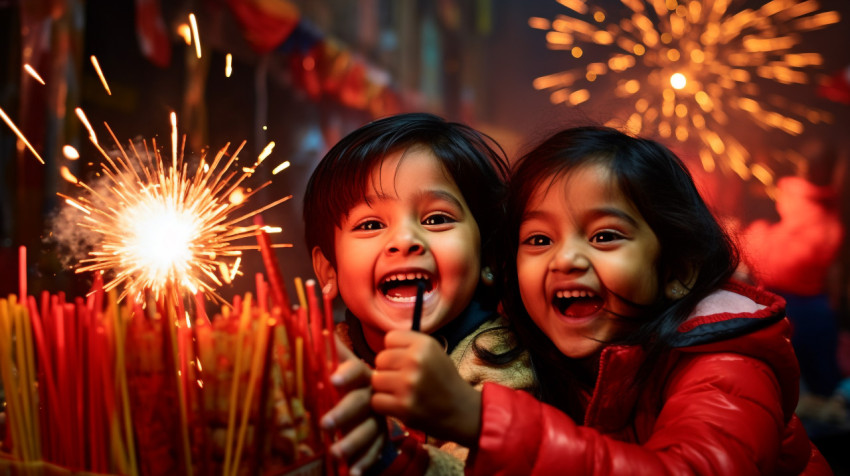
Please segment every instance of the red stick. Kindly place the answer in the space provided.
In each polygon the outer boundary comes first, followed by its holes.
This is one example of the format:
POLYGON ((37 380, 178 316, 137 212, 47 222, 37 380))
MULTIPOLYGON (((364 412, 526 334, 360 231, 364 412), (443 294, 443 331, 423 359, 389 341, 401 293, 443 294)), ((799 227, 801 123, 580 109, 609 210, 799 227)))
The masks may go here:
POLYGON ((330 346, 331 362, 331 371, 335 371, 338 366, 338 352, 335 340, 333 337, 335 335, 334 330, 332 303, 332 298, 327 294, 323 292, 323 300, 325 319, 325 328, 330 332, 330 337, 327 344, 330 346))
POLYGON ((313 352, 317 358, 320 358, 323 365, 326 360, 326 356, 322 351, 322 340, 321 336, 322 322, 322 317, 315 291, 315 280, 309 278, 305 283, 305 288, 307 295, 310 324, 311 339, 313 344, 313 352))
POLYGON ((25 304, 27 300, 26 298, 27 294, 27 284, 26 261, 26 246, 19 246, 19 302, 25 304))
MULTIPOLYGON (((272 294, 275 304, 281 308, 284 315, 289 315, 290 309, 290 300, 285 290, 284 279, 280 270, 275 253, 271 246, 270 240, 266 232, 260 228, 256 233, 258 243, 270 284, 272 294)), ((256 215, 253 220, 255 225, 259 227, 263 227, 263 222, 260 215, 256 215)))

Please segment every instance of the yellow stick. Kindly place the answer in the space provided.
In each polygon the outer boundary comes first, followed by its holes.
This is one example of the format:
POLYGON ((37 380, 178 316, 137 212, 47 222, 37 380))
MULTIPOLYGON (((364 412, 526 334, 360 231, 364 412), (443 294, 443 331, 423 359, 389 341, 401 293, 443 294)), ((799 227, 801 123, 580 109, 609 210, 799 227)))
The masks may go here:
POLYGON ((236 404, 238 395, 239 383, 242 371, 242 348, 247 325, 249 321, 250 313, 250 308, 248 305, 251 297, 250 293, 246 293, 245 299, 246 303, 243 307, 237 332, 236 353, 234 364, 231 386, 230 397, 228 404, 228 421, 225 445, 224 474, 232 464, 231 460, 233 456, 232 449, 235 428, 236 408, 236 404))
POLYGON ((295 285, 300 307, 306 312, 308 308, 307 305, 306 296, 302 280, 300 277, 295 277, 294 280, 295 285))
POLYGON ((25 348, 26 362, 25 361, 26 375, 26 395, 30 407, 31 429, 29 433, 31 448, 33 452, 33 457, 36 461, 41 459, 41 445, 39 417, 37 409, 37 379, 35 367, 34 350, 34 346, 31 323, 31 317, 26 307, 19 305, 18 310, 19 322, 23 331, 23 344, 25 348))
MULTIPOLYGON (((258 324, 258 328, 255 332, 255 340, 253 348, 253 355, 247 392, 242 410, 242 417, 240 425, 235 454, 233 460, 233 467, 230 474, 237 476, 241 453, 247 429, 247 424, 251 409, 254 390, 257 381, 262 372, 262 368, 265 354, 265 344, 269 330, 267 322, 269 318, 269 314, 263 314, 258 324)), ((263 418, 262 412, 263 408, 258 410, 258 418, 263 418)), ((256 450, 261 452, 261 448, 257 447, 256 450)))
POLYGON ((295 360, 296 366, 296 388, 298 399, 303 402, 304 393, 303 358, 303 338, 299 335, 296 339, 296 356, 295 360))
MULTIPOLYGON (((116 309, 111 314, 113 318, 112 326, 114 331, 115 345, 115 380, 119 388, 121 400, 121 406, 120 410, 123 418, 124 435, 126 452, 123 461, 129 460, 129 468, 130 476, 138 476, 138 470, 136 460, 134 439, 126 369, 125 339, 127 324, 127 319, 122 318, 119 311, 116 294, 113 289, 109 294, 110 309, 116 309)), ((130 310, 127 306, 126 316, 130 315, 130 310)))
POLYGON ((22 427, 24 431, 22 444, 24 449, 25 460, 32 461, 35 455, 32 443, 31 431, 33 431, 33 422, 29 388, 31 384, 27 370, 26 346, 23 328, 23 319, 14 302, 14 298, 10 298, 10 307, 9 311, 12 316, 16 343, 15 347, 16 353, 15 357, 18 373, 18 390, 20 393, 22 427))
POLYGON ((9 302, 5 299, 0 299, 0 340, 3 344, 0 348, 0 373, 2 373, 3 386, 5 392, 7 417, 10 422, 12 437, 14 444, 13 450, 16 457, 24 460, 22 437, 21 421, 19 397, 17 386, 12 368, 13 352, 12 336, 13 324, 7 307, 9 302))
POLYGON ((172 357, 172 361, 176 368, 172 369, 174 373, 178 391, 179 404, 181 424, 180 427, 183 446, 185 469, 187 475, 192 476, 191 447, 189 441, 188 418, 186 410, 186 403, 185 393, 182 380, 178 372, 179 366, 179 360, 177 346, 177 336, 175 323, 177 319, 176 312, 176 304, 172 302, 172 292, 168 291, 166 295, 166 312, 168 315, 168 320, 163 324, 168 326, 171 343, 172 357))

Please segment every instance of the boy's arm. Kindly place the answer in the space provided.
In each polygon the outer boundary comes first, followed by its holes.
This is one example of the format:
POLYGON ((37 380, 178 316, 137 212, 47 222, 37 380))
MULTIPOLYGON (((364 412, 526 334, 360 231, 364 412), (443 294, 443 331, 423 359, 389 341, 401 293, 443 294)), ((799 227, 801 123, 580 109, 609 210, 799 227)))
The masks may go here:
POLYGON ((330 378, 331 382, 343 396, 338 403, 321 418, 321 427, 327 431, 341 431, 343 436, 332 445, 329 449, 333 456, 347 462, 351 475, 361 474, 379 460, 382 448, 387 444, 386 419, 372 412, 370 405, 372 390, 370 385, 371 369, 351 352, 348 348, 337 340, 336 342, 341 362, 338 368, 330 378))
POLYGON ((385 349, 376 356, 376 368, 371 377, 373 390, 372 407, 376 412, 397 418, 406 425, 440 439, 454 441, 470 448, 476 447, 481 424, 481 394, 461 378, 454 364, 437 341, 428 335, 413 331, 395 330, 385 335, 385 349))

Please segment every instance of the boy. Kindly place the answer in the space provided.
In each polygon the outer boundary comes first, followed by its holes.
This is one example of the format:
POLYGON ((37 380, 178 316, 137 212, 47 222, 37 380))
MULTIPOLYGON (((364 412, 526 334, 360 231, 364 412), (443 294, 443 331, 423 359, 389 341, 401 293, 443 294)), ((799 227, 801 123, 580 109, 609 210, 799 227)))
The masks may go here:
MULTIPOLYGON (((346 319, 336 330, 360 358, 374 366, 374 356, 384 348, 384 334, 393 329, 410 329, 418 286, 424 285, 420 330, 441 342, 463 378, 475 387, 492 380, 514 388, 529 388, 533 382, 526 355, 516 347, 502 317, 496 312, 497 294, 488 265, 496 228, 502 218, 502 196, 508 171, 506 161, 478 131, 429 114, 413 113, 394 116, 372 122, 346 136, 328 152, 312 174, 306 190, 303 209, 307 244, 311 250, 314 269, 325 293, 341 297, 347 308, 346 319)), ((345 366, 350 376, 361 375, 360 388, 344 397, 323 423, 348 432, 334 450, 350 461, 358 460, 350 469, 356 473, 374 459, 383 437, 367 442, 381 425, 366 416, 368 401, 367 373, 352 363, 345 366)), ((388 474, 416 471, 463 473, 464 449, 453 456, 408 438, 402 440, 400 456, 396 457, 395 445, 383 445, 382 465, 388 474)), ((340 384, 350 389, 351 381, 340 384)))

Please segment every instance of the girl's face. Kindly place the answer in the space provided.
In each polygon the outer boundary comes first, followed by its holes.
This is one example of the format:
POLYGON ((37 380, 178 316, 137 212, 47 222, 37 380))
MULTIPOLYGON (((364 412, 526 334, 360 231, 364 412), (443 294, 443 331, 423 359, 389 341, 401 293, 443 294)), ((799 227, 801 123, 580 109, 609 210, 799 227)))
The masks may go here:
POLYGON ((480 236, 477 223, 455 182, 429 150, 417 148, 390 155, 373 169, 370 184, 365 191, 365 200, 352 208, 335 234, 335 246, 339 292, 346 305, 361 321, 367 341, 374 350, 383 349, 383 335, 391 329, 410 328, 418 280, 425 282, 421 327, 422 332, 432 333, 459 315, 471 300, 480 277, 480 236))
POLYGON ((652 305, 659 295, 656 265, 660 249, 659 241, 637 209, 622 193, 605 166, 588 163, 552 181, 544 181, 532 196, 524 212, 519 231, 519 246, 517 256, 518 279, 522 300, 531 318, 565 356, 577 359, 596 357, 606 343, 623 336, 641 316, 638 306, 652 305))

